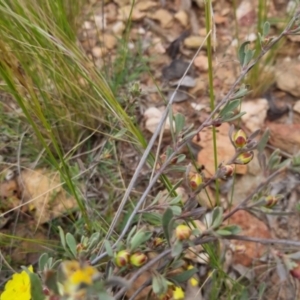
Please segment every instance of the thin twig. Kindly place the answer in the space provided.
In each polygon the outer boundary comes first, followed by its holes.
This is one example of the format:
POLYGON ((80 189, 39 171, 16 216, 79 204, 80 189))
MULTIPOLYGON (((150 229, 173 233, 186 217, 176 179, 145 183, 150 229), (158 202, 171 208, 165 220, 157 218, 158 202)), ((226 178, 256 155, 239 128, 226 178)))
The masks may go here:
POLYGON ((290 246, 300 247, 300 241, 287 240, 283 239, 268 239, 252 237, 247 236, 235 235, 229 235, 222 237, 225 239, 227 239, 232 240, 230 239, 245 241, 253 242, 262 244, 266 245, 275 244, 281 245, 290 246))
MULTIPOLYGON (((233 99, 236 88, 247 74, 270 49, 284 36, 288 35, 290 29, 298 17, 297 13, 296 13, 281 34, 272 40, 260 53, 252 62, 242 68, 241 73, 226 95, 214 109, 203 123, 198 127, 197 132, 199 132, 208 126, 210 126, 214 115, 221 107, 233 99)), ((157 127, 144 153, 127 189, 110 228, 106 236, 106 240, 109 238, 123 209, 129 195, 149 154, 154 143, 167 117, 170 108, 174 100, 175 93, 178 89, 182 81, 191 65, 191 63, 180 81, 168 104, 160 122, 157 127)), ((172 160, 179 152, 193 137, 185 140, 168 158, 158 171, 157 173, 149 183, 147 187, 128 220, 118 239, 112 247, 115 248, 117 244, 121 241, 127 232, 131 225, 132 220, 145 200, 152 187, 172 160)), ((107 252, 98 255, 91 263, 92 265, 97 263, 98 261, 107 256, 107 252)), ((248 196, 242 203, 249 201, 248 196)), ((227 218, 231 215, 231 213, 227 218)), ((102 249, 98 252, 102 251, 102 249)))
MULTIPOLYGON (((166 249, 161 253, 157 256, 155 257, 146 264, 136 271, 136 272, 130 279, 128 283, 128 284, 129 288, 135 282, 140 275, 148 270, 155 264, 162 259, 171 254, 172 249, 166 249)), ((207 237, 203 238, 203 237, 198 241, 198 245, 207 243, 215 240, 217 238, 213 237, 207 237)), ((123 296, 126 291, 128 287, 123 287, 114 297, 116 300, 123 296)), ((183 249, 186 249, 191 246, 188 243, 184 244, 183 249)))
MULTIPOLYGON (((129 184, 123 197, 109 229, 106 235, 105 239, 109 239, 123 211, 124 207, 137 179, 140 175, 141 170, 145 163, 155 142, 163 127, 165 122, 173 103, 175 99, 175 96, 184 79, 192 65, 194 60, 202 48, 207 38, 211 32, 210 31, 197 51, 182 77, 179 82, 170 100, 167 105, 162 117, 155 131, 152 136, 150 141, 142 156, 134 174, 129 184)), ((163 173, 160 171, 158 176, 154 176, 154 177, 148 186, 147 193, 145 191, 142 197, 136 205, 134 210, 128 220, 126 224, 124 229, 118 239, 113 246, 114 249, 118 243, 122 240, 130 226, 133 219, 140 207, 143 203, 151 188, 153 184, 157 181, 158 177, 163 173)), ((91 263, 94 264, 98 262, 101 258, 99 254, 91 263)), ((101 254, 102 247, 99 252, 101 254)), ((168 165, 164 164, 165 168, 168 165)), ((108 255, 106 252, 104 256, 108 255)))
POLYGON ((224 216, 224 221, 229 218, 236 212, 241 209, 245 208, 245 206, 253 197, 253 196, 259 192, 276 177, 286 170, 288 167, 289 166, 284 166, 273 173, 256 187, 255 190, 242 201, 233 209, 228 213, 224 216))

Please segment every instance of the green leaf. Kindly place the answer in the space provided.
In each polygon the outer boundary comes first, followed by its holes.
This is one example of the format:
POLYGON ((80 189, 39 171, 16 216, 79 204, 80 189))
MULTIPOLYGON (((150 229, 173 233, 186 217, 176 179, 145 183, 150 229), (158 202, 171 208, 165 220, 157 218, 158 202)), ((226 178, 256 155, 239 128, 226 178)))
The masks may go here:
POLYGON ((130 241, 137 228, 138 227, 134 226, 133 227, 129 233, 127 237, 126 244, 128 249, 130 246, 130 241))
POLYGON ((172 269, 174 270, 182 267, 185 266, 186 262, 183 260, 179 259, 177 260, 173 260, 173 262, 171 264, 172 269))
POLYGON ((169 245, 170 247, 170 239, 172 228, 174 222, 173 217, 173 212, 171 208, 167 208, 163 215, 162 220, 162 225, 164 233, 164 234, 169 245))
POLYGON ((98 293, 98 300, 114 300, 115 298, 107 293, 106 291, 102 291, 98 293))
POLYGON ((158 273, 156 273, 153 275, 152 282, 152 288, 153 292, 157 295, 161 295, 166 293, 168 289, 168 285, 167 281, 163 276, 158 273))
POLYGON ((280 151, 279 149, 276 149, 271 155, 268 162, 268 169, 270 169, 271 170, 276 168, 279 164, 281 160, 280 151))
POLYGON ((238 99, 243 97, 249 93, 247 92, 249 92, 247 88, 244 87, 244 84, 232 97, 232 99, 238 99))
POLYGON ((76 246, 77 248, 77 243, 74 237, 71 233, 67 233, 66 236, 66 242, 71 252, 75 258, 77 257, 77 253, 76 246))
POLYGON ((268 128, 263 134, 263 135, 258 143, 257 148, 258 152, 263 152, 263 150, 264 150, 269 139, 270 133, 268 128))
POLYGON ((195 268, 194 268, 187 270, 182 272, 182 273, 174 275, 175 276, 169 277, 168 278, 168 279, 177 283, 178 284, 187 282, 196 272, 197 274, 197 269, 195 268))
POLYGON ((62 259, 58 259, 60 260, 55 261, 51 267, 51 269, 56 269, 58 265, 62 262, 62 259))
POLYGON ((211 227, 214 228, 218 227, 222 222, 223 218, 223 208, 221 207, 215 207, 212 214, 212 223, 211 227))
POLYGON ((241 232, 241 228, 239 226, 235 225, 228 225, 221 228, 221 230, 224 230, 228 231, 232 234, 237 234, 241 232))
POLYGON ((179 195, 169 201, 170 206, 171 205, 175 205, 180 203, 182 199, 182 197, 183 196, 179 195))
POLYGON ((172 257, 176 257, 180 255, 182 253, 183 249, 183 243, 181 241, 177 240, 173 246, 172 249, 171 255, 172 257))
POLYGON ((183 179, 182 177, 179 181, 174 184, 173 184, 172 188, 169 192, 169 195, 174 195, 175 192, 175 195, 177 195, 176 190, 181 184, 183 180, 183 179))
POLYGON ((245 41, 247 42, 242 43, 239 49, 238 54, 239 61, 242 67, 243 66, 244 66, 245 57, 246 53, 246 48, 249 43, 250 45, 250 41, 245 41))
POLYGON ((223 229, 220 229, 216 231, 217 234, 221 236, 227 236, 233 234, 231 232, 223 229))
POLYGON ((162 220, 162 216, 158 213, 153 212, 149 213, 150 212, 146 212, 141 216, 143 216, 143 220, 145 220, 151 224, 157 226, 161 226, 162 220))
POLYGON ((42 283, 38 275, 29 271, 27 268, 26 271, 28 274, 30 279, 31 287, 31 300, 44 300, 45 298, 43 291, 42 283))
POLYGON ((261 282, 259 286, 258 299, 261 299, 266 289, 266 284, 265 282, 261 282))
POLYGON ((171 208, 173 213, 175 216, 179 216, 180 215, 182 211, 181 207, 177 206, 170 206, 170 208, 171 208))
POLYGON ((182 162, 186 159, 186 155, 185 154, 181 154, 179 155, 174 159, 176 159, 176 163, 178 163, 182 162))
POLYGON ((228 115, 224 116, 222 121, 224 122, 228 122, 241 118, 244 114, 245 116, 246 112, 241 112, 233 116, 228 115))
POLYGON ((53 270, 47 270, 49 271, 45 271, 44 276, 44 283, 47 288, 52 291, 56 294, 59 294, 59 290, 58 286, 57 282, 58 284, 57 272, 53 270))
POLYGON ((192 137, 193 137, 199 132, 195 130, 193 131, 188 133, 184 135, 183 140, 184 141, 185 141, 191 138, 192 137))
POLYGON ((175 124, 175 132, 177 136, 183 129, 185 124, 185 116, 183 114, 177 113, 179 114, 176 114, 174 118, 175 124))
POLYGON ((43 253, 39 258, 39 264, 38 262, 39 267, 39 271, 44 271, 46 265, 48 261, 49 256, 48 253, 43 253))
POLYGON ((104 240, 104 246, 107 253, 109 257, 113 257, 114 255, 113 250, 109 241, 108 240, 104 240))
POLYGON ((267 20, 264 24, 263 29, 263 36, 265 37, 269 34, 270 28, 270 24, 267 20))
POLYGON ((59 232, 61 243, 62 245, 65 250, 67 249, 66 244, 65 235, 63 230, 59 225, 58 227, 59 232))
POLYGON ((244 66, 248 65, 251 60, 253 57, 255 53, 255 50, 252 50, 248 49, 245 54, 244 62, 243 66, 244 66))
POLYGON ((166 157, 169 158, 170 156, 174 151, 171 147, 168 146, 166 150, 166 157))
POLYGON ((94 232, 90 238, 89 238, 88 242, 88 246, 87 250, 93 250, 99 242, 100 238, 100 234, 99 232, 95 232, 95 234, 94 232))
POLYGON ((134 251, 136 249, 141 245, 147 241, 152 237, 152 232, 138 231, 133 237, 130 242, 130 251, 134 251))
POLYGON ((123 137, 123 135, 127 132, 127 128, 122 128, 121 130, 117 132, 114 136, 115 139, 119 139, 119 138, 123 137))
POLYGON ((229 112, 233 112, 236 108, 240 106, 241 102, 241 100, 239 99, 235 99, 237 100, 233 100, 227 103, 221 111, 220 110, 219 117, 223 117, 225 115, 229 112))
POLYGON ((287 254, 287 256, 291 259, 296 260, 300 260, 300 251, 296 252, 290 254, 287 254))

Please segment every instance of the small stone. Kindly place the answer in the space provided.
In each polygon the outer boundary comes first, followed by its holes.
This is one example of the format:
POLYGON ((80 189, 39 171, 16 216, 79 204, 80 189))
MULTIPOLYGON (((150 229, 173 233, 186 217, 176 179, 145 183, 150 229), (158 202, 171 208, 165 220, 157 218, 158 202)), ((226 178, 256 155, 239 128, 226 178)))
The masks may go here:
POLYGON ((131 12, 131 5, 127 5, 127 6, 120 7, 119 12, 121 16, 121 20, 125 20, 125 21, 129 18, 130 14, 131 14, 131 20, 134 21, 138 21, 142 19, 146 16, 146 13, 144 12, 142 12, 135 7, 133 8, 132 15, 131 12))
POLYGON ((92 54, 95 58, 99 58, 104 56, 107 52, 107 50, 105 48, 97 46, 95 46, 92 50, 92 54))
POLYGON ((99 15, 95 15, 94 17, 94 21, 96 26, 98 30, 102 30, 106 28, 107 26, 106 20, 105 16, 99 15))
POLYGON ((181 79, 174 82, 170 82, 171 86, 177 86, 180 82, 180 86, 190 88, 192 88, 196 86, 196 81, 193 77, 186 75, 188 76, 185 76, 181 81, 181 79))
POLYGON ((205 72, 207 71, 209 66, 208 65, 208 60, 207 56, 203 55, 199 55, 199 56, 195 58, 194 63, 195 67, 201 71, 205 72))
POLYGON ((298 100, 295 104, 293 108, 294 111, 300 114, 300 100, 298 100))
POLYGON ((269 110, 269 105, 267 100, 263 98, 258 99, 245 101, 242 101, 241 110, 242 112, 246 112, 247 113, 242 116, 242 120, 246 127, 252 132, 257 131, 255 130, 260 129, 263 127, 267 114, 268 108, 269 110))
POLYGON ((93 28, 92 22, 88 21, 86 21, 84 22, 82 27, 84 28, 82 29, 89 30, 93 28))
POLYGON ((118 13, 118 7, 115 3, 111 2, 112 3, 108 3, 105 7, 105 18, 108 23, 111 23, 116 21, 118 13))
MULTIPOLYGON (((206 47, 205 37, 201 36, 189 36, 191 37, 187 37, 184 41, 184 45, 188 48, 193 49, 198 49, 203 43, 203 47, 203 48, 207 48, 206 47)), ((213 44, 213 39, 212 42, 213 44)), ((213 46, 214 48, 214 45, 213 46)))
POLYGON ((291 94, 296 97, 300 97, 300 90, 299 79, 298 81, 300 74, 300 65, 299 61, 295 60, 291 60, 285 59, 283 62, 276 65, 276 70, 275 74, 276 78, 276 83, 278 87, 278 88, 291 94))
POLYGON ((100 35, 100 41, 102 41, 105 48, 109 49, 110 50, 114 49, 117 43, 117 40, 113 35, 109 34, 103 34, 105 35, 100 35))
POLYGON ((148 14, 149 18, 159 21, 163 29, 164 28, 168 28, 172 26, 173 17, 171 13, 168 10, 164 9, 160 9, 156 11, 155 12, 155 13, 148 14))
POLYGON ((204 79, 197 78, 196 80, 196 84, 194 88, 190 89, 189 92, 193 95, 199 94, 203 94, 206 90, 206 85, 204 81, 202 80, 204 79))
POLYGON ((125 24, 121 21, 119 21, 115 23, 112 28, 113 33, 117 35, 121 35, 125 29, 125 24))
POLYGON ((270 132, 270 136, 269 143, 274 147, 284 151, 292 155, 297 154, 300 150, 300 124, 280 124, 272 122, 267 122, 267 128, 268 126, 270 132))
POLYGON ((179 21, 182 26, 186 28, 187 27, 189 23, 189 19, 188 15, 185 11, 181 10, 182 11, 177 12, 174 16, 175 19, 179 21))
POLYGON ((157 2, 151 1, 140 1, 136 4, 136 8, 140 11, 146 11, 152 8, 157 6, 158 4, 157 2))

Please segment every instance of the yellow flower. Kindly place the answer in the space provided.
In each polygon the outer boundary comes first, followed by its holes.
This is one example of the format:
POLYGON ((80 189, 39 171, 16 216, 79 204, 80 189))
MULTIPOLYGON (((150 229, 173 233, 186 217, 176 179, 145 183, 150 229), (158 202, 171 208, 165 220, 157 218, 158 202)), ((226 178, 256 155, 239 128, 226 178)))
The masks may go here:
MULTIPOLYGON (((0 295, 0 300, 11 300, 15 299, 22 300, 30 300, 31 298, 31 287, 30 278, 26 271, 22 271, 21 273, 17 273, 13 275, 11 279, 6 283, 4 292, 0 295)), ((32 266, 29 266, 28 268, 30 272, 34 272, 32 266)))
POLYGON ((80 290, 87 286, 91 286, 93 283, 95 278, 99 274, 97 270, 93 267, 89 265, 85 264, 83 265, 76 261, 64 261, 62 264, 62 270, 64 274, 66 279, 64 283, 63 284, 63 292, 68 295, 74 295, 80 290))
POLYGON ((181 287, 175 286, 173 293, 173 299, 175 300, 179 300, 184 299, 185 295, 183 289, 181 287))

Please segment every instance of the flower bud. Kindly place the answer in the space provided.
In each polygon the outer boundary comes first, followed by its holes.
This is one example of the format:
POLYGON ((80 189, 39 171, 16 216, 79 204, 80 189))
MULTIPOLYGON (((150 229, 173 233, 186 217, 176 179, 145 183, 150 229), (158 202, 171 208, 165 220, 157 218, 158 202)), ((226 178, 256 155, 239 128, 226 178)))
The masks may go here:
POLYGON ((220 172, 219 174, 221 178, 226 178, 230 176, 232 176, 232 175, 234 171, 234 166, 230 165, 225 165, 220 168, 220 172))
POLYGON ((156 237, 153 241, 153 246, 156 247, 157 247, 163 244, 163 239, 158 237, 156 237))
POLYGON ((271 195, 270 195, 266 197, 266 202, 264 206, 267 208, 271 208, 275 206, 277 203, 279 199, 278 197, 271 195))
POLYGON ((130 253, 126 250, 123 250, 119 251, 116 255, 115 259, 115 263, 118 267, 122 267, 126 266, 129 262, 130 253))
POLYGON ((177 239, 181 241, 184 240, 188 239, 191 235, 192 231, 187 225, 185 225, 182 224, 177 226, 175 232, 177 239))
POLYGON ((290 273, 294 278, 299 279, 300 279, 300 265, 299 263, 295 263, 295 265, 290 271, 290 273))
POLYGON ((240 154, 237 158, 234 163, 238 164, 242 164, 243 165, 247 164, 252 160, 254 155, 252 151, 248 152, 245 152, 240 154))
POLYGON ((247 143, 247 137, 244 131, 240 129, 240 130, 237 131, 233 136, 233 141, 234 145, 238 148, 240 148, 244 147, 247 143))
POLYGON ((140 252, 138 252, 134 253, 134 254, 130 256, 130 261, 131 265, 136 266, 134 267, 139 267, 143 265, 147 262, 148 258, 144 253, 140 252))
POLYGON ((79 253, 84 250, 84 245, 82 243, 78 243, 80 244, 77 244, 76 248, 76 252, 79 253))
POLYGON ((193 189, 191 190, 196 190, 203 182, 202 176, 198 173, 196 173, 189 176, 189 181, 190 187, 193 189))
POLYGON ((231 250, 235 253, 240 254, 244 253, 246 250, 246 246, 243 244, 230 244, 230 250, 231 250))

